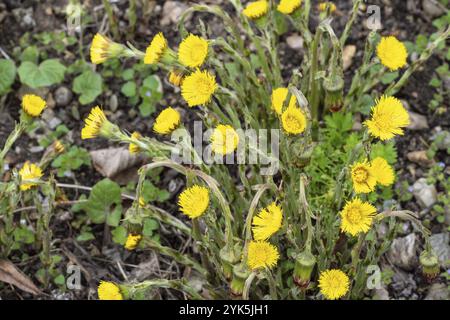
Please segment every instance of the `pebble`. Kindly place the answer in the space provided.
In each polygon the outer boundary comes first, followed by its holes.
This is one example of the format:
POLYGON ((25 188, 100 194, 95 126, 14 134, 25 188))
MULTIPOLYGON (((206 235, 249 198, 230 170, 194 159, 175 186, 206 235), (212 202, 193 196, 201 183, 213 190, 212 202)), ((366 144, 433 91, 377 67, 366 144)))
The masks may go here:
POLYGON ((443 283, 435 283, 433 284, 432 284, 424 300, 449 300, 449 297, 450 299, 448 287, 443 283))
POLYGON ((437 234, 434 234, 430 236, 430 243, 432 247, 434 252, 438 257, 439 261, 445 268, 450 267, 450 247, 449 243, 450 239, 449 233, 441 233, 437 234))
POLYGON ((445 130, 446 131, 440 131, 431 137, 431 140, 435 142, 436 146, 439 150, 446 150, 450 148, 450 132, 445 130))
POLYGON ((407 153, 407 157, 409 161, 413 162, 425 167, 429 167, 433 165, 434 162, 433 159, 429 159, 427 155, 427 151, 423 150, 419 150, 421 151, 415 151, 409 152, 407 153))
POLYGON ((286 38, 287 45, 292 49, 296 50, 301 49, 303 48, 304 42, 303 38, 299 35, 295 33, 286 38))
POLYGON ((420 114, 410 111, 408 111, 410 119, 410 123, 408 127, 407 128, 411 130, 421 130, 428 129, 429 127, 428 122, 426 117, 420 114))
POLYGON ((434 185, 429 185, 426 180, 425 178, 421 178, 415 182, 413 186, 413 194, 417 201, 419 205, 423 208, 428 208, 435 204, 437 200, 437 193, 436 189, 434 185))
POLYGON ((356 50, 356 46, 354 45, 348 45, 344 47, 343 52, 343 69, 346 70, 352 65, 354 54, 355 56, 356 50))
POLYGON ((162 26, 166 26, 172 24, 176 24, 178 23, 181 16, 188 8, 189 7, 185 4, 177 1, 165 1, 163 7, 162 18, 160 22, 162 26))
POLYGON ((71 90, 64 86, 61 86, 55 91, 54 96, 55 101, 57 106, 62 107, 62 106, 66 106, 71 102, 73 95, 71 90))
POLYGON ((417 265, 416 244, 416 234, 412 233, 408 235, 409 236, 394 239, 394 240, 388 253, 388 257, 391 262, 395 265, 406 270, 410 270, 414 269, 417 265))
POLYGON ((443 6, 439 5, 437 0, 422 0, 422 6, 423 10, 428 17, 433 18, 439 17, 445 13, 443 6))

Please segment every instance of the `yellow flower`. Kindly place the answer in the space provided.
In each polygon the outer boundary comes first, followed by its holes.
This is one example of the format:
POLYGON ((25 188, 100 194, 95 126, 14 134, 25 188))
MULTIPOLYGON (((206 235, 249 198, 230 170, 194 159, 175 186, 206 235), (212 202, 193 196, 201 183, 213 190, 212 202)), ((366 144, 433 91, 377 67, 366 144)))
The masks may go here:
MULTIPOLYGON (((20 176, 22 181, 31 180, 38 180, 43 174, 41 169, 35 164, 27 161, 20 170, 19 173, 20 176)), ((37 185, 36 183, 30 182, 22 182, 20 185, 20 189, 23 191, 27 190, 37 185)))
POLYGON ((56 153, 60 154, 64 152, 65 151, 65 147, 64 146, 61 142, 60 140, 56 140, 53 144, 53 149, 54 149, 56 153))
MULTIPOLYGON (((288 89, 286 88, 281 87, 274 90, 273 91, 271 96, 272 108, 279 116, 280 114, 281 116, 284 103, 288 95, 288 89)), ((297 101, 294 95, 291 95, 288 108, 289 107, 295 107, 297 101)))
POLYGON ((299 8, 302 2, 302 0, 281 0, 278 6, 277 5, 277 10, 282 13, 288 15, 292 14, 297 8, 299 8))
POLYGON ((259 1, 255 1, 248 4, 247 7, 243 10, 243 14, 247 17, 251 19, 255 19, 259 18, 263 16, 268 12, 269 8, 268 2, 265 0, 261 0, 259 1))
POLYGON ((109 133, 102 129, 110 124, 106 118, 105 114, 99 106, 95 106, 91 111, 89 115, 85 120, 85 125, 81 132, 81 139, 89 139, 97 137, 97 136, 102 133, 106 134, 109 133))
POLYGON ((94 37, 91 44, 90 50, 90 54, 91 62, 95 64, 100 64, 106 61, 109 57, 109 48, 112 41, 108 38, 98 33, 94 36, 94 37))
POLYGON ((370 120, 366 120, 364 123, 367 127, 370 134, 382 140, 387 140, 392 138, 396 135, 403 135, 402 127, 407 127, 410 123, 409 115, 403 106, 400 100, 391 96, 384 96, 376 102, 376 105, 372 109, 372 116, 370 120))
POLYGON ((126 243, 125 243, 124 247, 128 250, 134 250, 138 245, 142 237, 141 235, 137 235, 129 234, 127 237, 126 243))
POLYGON ((98 295, 100 300, 123 300, 123 297, 121 293, 120 289, 115 283, 111 282, 104 281, 100 281, 100 283, 98 287, 98 295))
POLYGON ((239 143, 239 136, 235 129, 232 126, 219 124, 214 130, 212 134, 210 139, 211 143, 211 147, 214 152, 219 154, 224 155, 232 153, 237 147, 239 143))
POLYGON ((146 206, 146 202, 144 198, 145 197, 140 196, 142 197, 139 197, 138 204, 139 202, 139 207, 144 208, 146 206))
POLYGON ((354 189, 356 193, 368 193, 374 190, 377 182, 376 178, 371 166, 365 161, 361 163, 355 163, 351 168, 351 173, 353 185, 354 189))
POLYGON ((345 295, 348 291, 350 282, 348 277, 345 273, 338 269, 332 269, 321 272, 319 279, 319 285, 320 291, 326 299, 334 300, 339 298, 345 295))
POLYGON ((187 101, 189 107, 204 105, 211 101, 212 96, 218 87, 214 76, 207 71, 201 71, 198 69, 188 76, 184 78, 181 88, 183 98, 187 101))
POLYGON ((387 37, 383 37, 377 46, 377 55, 383 65, 390 69, 392 71, 398 70, 400 68, 404 67, 407 63, 407 58, 408 54, 405 45, 393 36, 389 36, 387 37))
POLYGON ((253 219, 252 223, 253 227, 252 229, 255 240, 266 240, 276 232, 280 229, 282 222, 283 215, 281 207, 276 204, 276 202, 274 202, 267 207, 261 210, 253 219))
POLYGON ((178 204, 182 212, 190 218, 193 219, 198 217, 204 214, 207 209, 209 205, 209 190, 203 186, 195 185, 186 189, 180 194, 178 204))
POLYGON ((170 82, 173 86, 180 87, 182 83, 183 79, 184 76, 182 72, 172 70, 169 74, 169 84, 170 82))
POLYGON ((336 5, 332 2, 330 2, 326 1, 328 2, 319 3, 318 7, 319 11, 323 12, 327 12, 325 11, 330 10, 330 13, 332 13, 336 11, 336 5))
POLYGON ((362 232, 364 233, 368 232, 372 224, 373 218, 376 213, 376 208, 368 202, 362 202, 360 199, 356 198, 351 201, 347 202, 343 209, 340 213, 341 219, 341 227, 340 227, 343 232, 347 232, 354 236, 362 232))
POLYGON ((161 112, 156 119, 153 128, 154 131, 160 134, 169 134, 178 127, 180 123, 181 117, 178 111, 172 107, 168 107, 161 112))
POLYGON ((373 160, 371 164, 372 170, 378 183, 384 186, 387 186, 392 185, 395 179, 395 176, 393 168, 388 164, 386 160, 380 157, 378 157, 373 160))
MULTIPOLYGON (((133 143, 130 143, 129 148, 129 153, 131 154, 135 154, 140 152, 140 149, 138 145, 133 143)), ((135 131, 135 132, 132 133, 131 138, 139 140, 142 137, 140 133, 135 131)))
POLYGON ((154 64, 158 63, 165 52, 168 46, 167 40, 166 39, 163 34, 163 33, 160 32, 153 38, 149 46, 147 47, 144 59, 144 63, 147 64, 154 64))
POLYGON ((274 267, 277 263, 279 256, 278 249, 273 245, 268 242, 264 241, 252 241, 249 243, 248 250, 247 264, 251 270, 262 268, 270 268, 274 267))
POLYGON ((193 68, 200 67, 204 62, 208 54, 208 44, 207 40, 195 35, 191 34, 180 43, 178 54, 179 60, 184 66, 193 68))
POLYGON ((42 112, 46 106, 46 104, 45 100, 38 96, 32 94, 28 94, 23 96, 22 101, 22 108, 24 112, 30 116, 34 117, 38 117, 42 112))
POLYGON ((303 112, 300 108, 296 107, 288 107, 283 113, 281 117, 283 129, 289 134, 300 134, 304 132, 306 127, 306 118, 303 112))

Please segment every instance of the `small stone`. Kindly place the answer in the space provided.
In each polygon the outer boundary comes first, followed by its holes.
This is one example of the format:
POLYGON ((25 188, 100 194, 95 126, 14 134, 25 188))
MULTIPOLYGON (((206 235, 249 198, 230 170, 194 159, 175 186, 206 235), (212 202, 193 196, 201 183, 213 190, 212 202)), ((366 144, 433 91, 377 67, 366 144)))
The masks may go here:
POLYGON ((446 268, 450 267, 450 247, 449 243, 450 239, 449 233, 441 233, 437 234, 434 234, 430 236, 430 243, 432 248, 434 252, 438 257, 438 259, 441 265, 442 265, 446 268))
POLYGON ((374 300, 390 300, 389 293, 387 289, 383 287, 379 288, 381 289, 374 289, 373 301, 374 300))
POLYGON ((439 131, 431 137, 431 139, 439 150, 445 150, 450 149, 450 132, 445 130, 446 131, 439 131))
POLYGON ((425 14, 431 18, 435 18, 440 16, 444 14, 445 12, 443 6, 439 4, 437 0, 422 0, 422 7, 425 14))
POLYGON ((62 107, 62 106, 66 106, 71 102, 73 95, 71 90, 64 86, 60 86, 55 92, 54 95, 55 101, 57 106, 62 107))
POLYGON ((29 148, 30 153, 39 153, 43 151, 44 151, 44 147, 40 146, 33 146, 29 148))
POLYGON ((422 150, 418 151, 414 151, 407 153, 407 157, 409 161, 413 162, 425 167, 429 167, 433 165, 434 164, 434 160, 428 158, 427 153, 425 150, 422 150))
POLYGON ((295 50, 302 49, 303 47, 304 42, 303 38, 299 35, 297 34, 293 34, 288 37, 287 37, 286 41, 288 45, 290 48, 295 50))
POLYGON ((52 94, 50 92, 45 99, 47 107, 52 109, 54 108, 56 104, 52 94))
POLYGON ((356 46, 354 45, 348 45, 344 47, 343 52, 343 69, 346 70, 351 66, 353 59, 354 56, 356 52, 356 46))
POLYGON ((109 106, 110 110, 114 112, 115 111, 117 110, 118 106, 118 99, 116 95, 114 94, 112 95, 111 96, 109 100, 109 106))
POLYGON ((413 186, 413 194, 417 201, 419 205, 423 208, 428 208, 435 204, 437 200, 437 193, 436 189, 434 185, 429 185, 426 180, 425 178, 421 178, 415 182, 413 186))
POLYGON ((432 284, 424 300, 449 300, 450 297, 448 287, 443 283, 435 283, 433 284, 432 284))
POLYGON ((408 111, 410 119, 410 123, 408 127, 407 128, 411 130, 421 130, 428 129, 429 127, 428 122, 426 117, 417 113, 410 111, 408 111))
MULTIPOLYGON (((189 8, 186 4, 178 2, 179 1, 165 1, 163 7, 162 18, 160 22, 162 26, 166 26, 172 24, 177 24, 179 19, 184 12, 189 8)), ((188 20, 188 16, 186 19, 188 20)))
POLYGON ((394 239, 394 240, 388 253, 388 258, 393 264, 406 270, 410 270, 414 269, 417 265, 418 260, 416 254, 416 234, 412 233, 406 237, 400 238, 394 239))
POLYGON ((59 118, 55 117, 49 120, 51 121, 48 121, 48 124, 51 129, 55 129, 56 127, 62 123, 62 122, 59 118))

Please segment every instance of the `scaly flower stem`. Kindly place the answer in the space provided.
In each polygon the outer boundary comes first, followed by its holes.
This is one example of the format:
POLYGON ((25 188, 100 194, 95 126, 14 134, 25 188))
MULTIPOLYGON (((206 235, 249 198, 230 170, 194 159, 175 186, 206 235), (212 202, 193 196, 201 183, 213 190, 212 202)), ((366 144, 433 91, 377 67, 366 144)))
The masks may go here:
POLYGON ((108 0, 102 0, 103 5, 105 9, 106 13, 108 17, 110 27, 113 33, 115 39, 119 39, 120 37, 120 35, 116 19, 114 15, 112 7, 108 0))
POLYGON ((8 137, 2 150, 0 153, 0 175, 2 174, 4 169, 3 166, 4 159, 6 155, 11 148, 12 146, 15 142, 22 134, 25 130, 27 126, 27 124, 21 121, 17 124, 16 124, 14 129, 10 134, 8 137))
POLYGON ((189 295, 192 299, 197 300, 204 300, 204 298, 193 288, 185 283, 184 281, 180 280, 155 279, 154 279, 148 280, 135 285, 133 287, 128 289, 131 296, 132 297, 135 290, 141 290, 147 288, 164 288, 177 290, 185 293, 189 295))
POLYGON ((318 141, 318 135, 319 123, 318 125, 319 117, 319 86, 318 81, 316 78, 316 74, 318 70, 318 50, 320 39, 321 39, 322 29, 318 27, 314 38, 311 51, 312 57, 310 74, 309 81, 310 79, 309 99, 311 105, 312 121, 312 138, 314 142, 318 141))
POLYGON ((343 32, 340 39, 341 47, 345 47, 344 46, 350 33, 352 27, 357 16, 358 11, 359 7, 362 2, 362 0, 353 0, 353 4, 352 11, 350 18, 347 23, 343 32))

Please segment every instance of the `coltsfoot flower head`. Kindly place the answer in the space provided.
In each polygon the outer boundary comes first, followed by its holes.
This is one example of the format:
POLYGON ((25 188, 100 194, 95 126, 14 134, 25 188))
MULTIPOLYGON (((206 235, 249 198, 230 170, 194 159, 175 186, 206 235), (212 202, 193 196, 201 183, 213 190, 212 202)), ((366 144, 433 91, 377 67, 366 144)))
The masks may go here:
POLYGON ((279 258, 279 253, 277 248, 273 245, 268 242, 264 241, 252 241, 249 243, 248 250, 247 264, 251 270, 263 268, 271 268, 276 265, 279 258))
POLYGON ((267 14, 269 7, 268 2, 265 0, 262 0, 258 1, 250 2, 243 11, 243 14, 247 17, 251 19, 257 19, 267 14))
POLYGON ((300 134, 304 132, 306 127, 306 118, 303 112, 300 108, 296 107, 288 107, 283 113, 281 117, 283 129, 289 134, 295 135, 300 134))
POLYGON ((181 211, 190 218, 193 219, 199 217, 204 214, 207 209, 209 205, 209 191, 206 187, 195 185, 186 189, 180 194, 178 204, 181 211))
POLYGON ((341 219, 341 229, 343 232, 347 232, 354 236, 362 232, 364 233, 368 232, 372 224, 373 218, 376 213, 376 208, 368 202, 364 202, 357 198, 356 198, 348 202, 347 202, 343 209, 340 213, 341 219))
POLYGON ((169 73, 168 81, 169 79, 169 83, 176 87, 180 87, 182 83, 184 75, 181 71, 173 70, 169 73))
MULTIPOLYGON (((31 163, 27 161, 20 170, 19 173, 20 176, 22 181, 29 180, 36 180, 43 176, 42 170, 39 167, 39 166, 33 163, 31 163)), ((37 185, 36 183, 30 182, 22 182, 20 185, 20 189, 23 191, 28 190, 37 185)))
POLYGON ((332 13, 336 11, 337 7, 336 6, 333 2, 327 1, 325 2, 319 3, 318 8, 320 12, 327 12, 325 11, 329 10, 331 14, 332 13))
POLYGON ((154 131, 160 134, 169 134, 179 126, 181 119, 180 113, 175 109, 171 107, 168 107, 161 112, 156 119, 153 128, 154 131))
POLYGON ((232 126, 219 124, 214 130, 212 134, 210 139, 213 152, 223 155, 229 154, 235 151, 238 146, 239 142, 239 136, 235 129, 232 126))
POLYGON ((282 13, 288 15, 292 14, 293 12, 301 6, 302 0, 281 0, 278 6, 277 5, 277 10, 282 13))
POLYGON ((343 296, 348 292, 350 282, 348 277, 345 273, 338 269, 332 269, 321 272, 319 279, 319 284, 320 292, 324 295, 325 299, 334 300, 338 299, 343 296))
POLYGON ((376 157, 371 163, 372 171, 374 174, 378 183, 384 186, 388 186, 392 185, 395 179, 395 176, 393 168, 388 164, 386 160, 380 157, 376 157))
POLYGON ((264 208, 254 217, 252 222, 253 228, 252 227, 253 235, 255 240, 266 240, 275 233, 281 228, 282 220, 283 216, 282 209, 275 201, 267 207, 264 208))
POLYGON ((393 36, 389 36, 387 37, 383 37, 377 46, 376 52, 378 57, 383 65, 390 69, 391 71, 395 71, 403 67, 407 64, 407 58, 408 54, 405 45, 393 36))
POLYGON ((211 101, 213 95, 218 87, 215 78, 212 74, 207 71, 200 71, 198 68, 196 71, 189 75, 184 78, 181 88, 183 98, 185 99, 189 107, 192 107, 201 105, 205 105, 211 101))
POLYGON ((118 43, 116 43, 107 37, 98 33, 94 37, 91 44, 90 50, 90 54, 91 62, 95 64, 100 64, 113 57, 118 57, 124 50, 124 46, 118 43))
POLYGON ((204 62, 208 54, 208 41, 196 35, 191 34, 180 43, 178 54, 179 60, 184 66, 193 68, 200 67, 204 62))
POLYGON ((146 51, 144 58, 144 63, 147 64, 155 64, 159 62, 168 47, 168 44, 166 39, 163 34, 161 32, 156 35, 155 35, 150 44, 147 48, 146 51))
POLYGON ((104 113, 100 107, 96 105, 91 111, 87 118, 85 120, 85 125, 81 132, 81 139, 89 139, 94 138, 100 135, 107 137, 109 137, 111 133, 111 123, 107 119, 104 113))
POLYGON ((111 282, 104 281, 100 281, 100 283, 98 287, 98 296, 100 300, 123 300, 123 297, 121 293, 120 289, 115 283, 111 282))
POLYGON ((53 144, 53 148, 57 154, 60 154, 64 152, 65 151, 65 147, 61 142, 60 140, 56 140, 53 144))
MULTIPOLYGON (((274 89, 271 96, 272 108, 278 115, 281 115, 282 113, 284 103, 288 95, 288 89, 286 88, 281 87, 281 88, 274 89)), ((295 107, 297 101, 294 95, 291 95, 291 96, 288 107, 295 107)))
POLYGON ((27 94, 23 96, 22 101, 22 108, 24 112, 28 115, 32 117, 38 117, 46 107, 46 101, 40 97, 36 95, 31 94, 27 94))
MULTIPOLYGON (((132 154, 136 154, 140 152, 140 149, 138 145, 134 143, 130 143, 129 148, 129 153, 132 154)), ((142 137, 140 133, 136 131, 132 133, 131 138, 139 140, 137 139, 140 139, 142 137)))
POLYGON ((367 161, 363 161, 365 162, 355 163, 351 168, 351 172, 353 187, 356 193, 368 193, 372 192, 375 188, 377 180, 370 165, 367 161))
POLYGON ((127 237, 126 242, 124 246, 127 250, 133 250, 137 247, 139 243, 142 238, 142 236, 138 234, 138 235, 129 234, 127 237))
POLYGON ((396 135, 403 135, 403 128, 408 126, 410 123, 409 115, 403 106, 400 100, 391 96, 382 96, 376 103, 376 104, 372 109, 372 114, 371 119, 365 121, 364 123, 367 127, 370 134, 382 140, 387 140, 392 138, 396 135))

